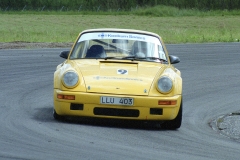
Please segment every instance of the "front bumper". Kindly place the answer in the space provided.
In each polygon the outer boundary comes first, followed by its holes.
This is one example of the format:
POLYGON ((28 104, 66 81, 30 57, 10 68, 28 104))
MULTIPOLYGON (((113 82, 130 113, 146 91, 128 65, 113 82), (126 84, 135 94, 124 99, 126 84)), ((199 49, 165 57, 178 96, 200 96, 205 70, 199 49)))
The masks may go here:
POLYGON ((160 97, 138 96, 124 95, 102 94, 96 93, 74 92, 62 91, 54 88, 54 108, 57 114, 63 116, 78 116, 87 117, 110 118, 122 119, 143 120, 170 120, 174 119, 177 115, 180 107, 182 97, 181 95, 177 95, 170 97, 160 97), (134 98, 134 105, 130 106, 100 104, 100 96, 129 97, 134 98), (175 100, 178 102, 173 105, 158 105, 158 100, 175 100), (75 95, 75 100, 71 100, 59 99, 57 97, 58 94, 65 95, 75 95))

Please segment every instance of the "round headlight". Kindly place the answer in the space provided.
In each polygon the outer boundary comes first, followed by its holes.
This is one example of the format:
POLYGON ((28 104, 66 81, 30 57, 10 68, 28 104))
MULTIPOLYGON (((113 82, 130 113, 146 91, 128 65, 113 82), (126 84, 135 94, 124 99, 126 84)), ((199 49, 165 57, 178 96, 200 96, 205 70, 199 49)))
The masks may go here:
POLYGON ((65 87, 72 88, 76 86, 78 82, 79 79, 78 74, 73 71, 70 71, 66 72, 63 76, 63 82, 65 87))
POLYGON ((165 76, 161 77, 158 81, 158 85, 157 83, 158 90, 162 93, 167 93, 171 91, 173 84, 172 80, 169 78, 165 76))

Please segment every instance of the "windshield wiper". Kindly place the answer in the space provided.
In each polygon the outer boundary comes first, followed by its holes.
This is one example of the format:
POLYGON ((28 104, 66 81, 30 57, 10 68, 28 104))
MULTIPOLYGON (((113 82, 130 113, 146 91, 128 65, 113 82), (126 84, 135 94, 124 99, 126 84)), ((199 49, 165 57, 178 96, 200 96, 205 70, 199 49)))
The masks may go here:
POLYGON ((81 58, 71 58, 72 60, 77 59, 105 59, 103 60, 112 59, 132 59, 136 57, 134 56, 123 57, 121 56, 109 56, 105 57, 95 57, 81 58))
POLYGON ((113 57, 106 57, 104 58, 105 60, 110 59, 124 59, 122 60, 127 59, 131 59, 131 60, 135 59, 135 56, 134 56, 120 57, 115 56, 113 57))
POLYGON ((165 62, 169 62, 167 60, 159 58, 160 57, 136 57, 136 59, 141 59, 146 60, 144 59, 148 60, 146 59, 155 60, 159 60, 165 62))
POLYGON ((110 59, 120 59, 118 57, 114 56, 112 57, 106 57, 104 58, 105 60, 110 59))
POLYGON ((134 60, 158 60, 162 62, 167 63, 168 61, 167 60, 156 57, 141 57, 131 56, 121 57, 123 58, 118 57, 114 56, 116 57, 106 57, 104 58, 105 60, 110 59, 120 59, 127 60, 128 59, 133 61, 134 60))
POLYGON ((127 56, 125 57, 121 58, 123 59, 135 59, 137 57, 135 56, 127 56))

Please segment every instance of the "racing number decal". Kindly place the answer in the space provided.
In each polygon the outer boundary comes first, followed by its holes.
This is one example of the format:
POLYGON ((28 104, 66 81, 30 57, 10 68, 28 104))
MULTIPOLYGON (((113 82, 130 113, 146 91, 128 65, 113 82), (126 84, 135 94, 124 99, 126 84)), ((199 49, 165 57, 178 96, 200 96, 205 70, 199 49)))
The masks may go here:
POLYGON ((122 69, 118 69, 117 72, 117 74, 128 74, 128 70, 122 69))

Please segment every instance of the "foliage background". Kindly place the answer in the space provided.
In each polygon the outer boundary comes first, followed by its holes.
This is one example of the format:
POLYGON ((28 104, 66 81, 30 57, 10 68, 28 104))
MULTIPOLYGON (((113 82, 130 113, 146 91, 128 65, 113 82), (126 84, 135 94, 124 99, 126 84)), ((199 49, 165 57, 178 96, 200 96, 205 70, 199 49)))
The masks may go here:
POLYGON ((104 11, 119 10, 128 11, 134 8, 141 7, 161 5, 173 6, 182 9, 190 9, 195 8, 193 9, 208 10, 233 10, 240 9, 240 0, 0 0, 0 9, 3 10, 70 10, 99 11, 104 11))
POLYGON ((83 30, 93 28, 120 28, 144 30, 154 32, 162 36, 166 43, 193 43, 216 42, 240 42, 240 6, 239 8, 240 0, 153 0, 0 0, 0 19, 1 23, 0 28, 0 42, 63 42, 73 42, 77 34, 83 30))

